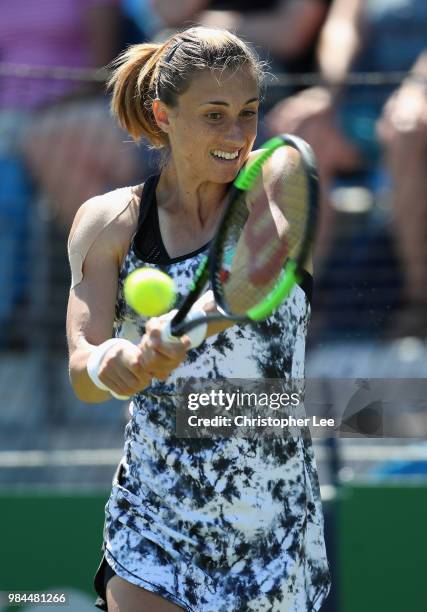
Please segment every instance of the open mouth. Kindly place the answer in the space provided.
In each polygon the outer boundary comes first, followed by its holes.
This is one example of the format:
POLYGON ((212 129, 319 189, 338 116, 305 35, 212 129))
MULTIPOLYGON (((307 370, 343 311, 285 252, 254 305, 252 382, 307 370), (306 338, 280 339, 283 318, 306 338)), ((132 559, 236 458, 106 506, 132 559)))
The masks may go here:
POLYGON ((221 150, 214 150, 210 152, 211 156, 215 158, 216 159, 223 161, 234 161, 239 158, 240 152, 242 150, 237 150, 230 152, 225 151, 221 150))

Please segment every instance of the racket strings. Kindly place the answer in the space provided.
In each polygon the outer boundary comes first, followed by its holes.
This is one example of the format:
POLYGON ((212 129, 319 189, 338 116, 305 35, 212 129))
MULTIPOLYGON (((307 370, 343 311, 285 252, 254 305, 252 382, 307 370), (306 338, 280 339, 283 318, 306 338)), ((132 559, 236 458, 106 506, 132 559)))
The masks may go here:
POLYGON ((217 289, 228 312, 239 316, 263 301, 282 278, 285 264, 290 259, 297 260, 304 241, 309 211, 307 178, 304 171, 292 169, 276 182, 273 190, 266 194, 260 182, 250 191, 233 202, 219 232, 216 257, 217 264, 214 273, 217 289))

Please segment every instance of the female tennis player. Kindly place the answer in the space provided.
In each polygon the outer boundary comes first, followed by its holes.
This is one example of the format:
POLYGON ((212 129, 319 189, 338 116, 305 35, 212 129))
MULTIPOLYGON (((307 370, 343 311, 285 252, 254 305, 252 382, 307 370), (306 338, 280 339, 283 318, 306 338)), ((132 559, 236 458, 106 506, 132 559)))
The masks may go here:
MULTIPOLYGON (((87 402, 102 402, 114 395, 132 396, 123 457, 115 474, 106 511, 102 559, 95 577, 98 608, 111 612, 168 611, 208 612, 285 611, 299 612, 319 610, 329 590, 329 575, 324 543, 322 511, 315 463, 310 440, 281 437, 185 439, 176 436, 173 394, 178 379, 199 378, 303 378, 304 344, 310 310, 311 267, 275 314, 257 326, 209 324, 205 341, 196 348, 187 335, 175 344, 160 340, 165 317, 145 321, 129 309, 123 297, 123 281, 130 272, 141 266, 158 267, 173 277, 180 293, 184 293, 215 232, 230 184, 251 155, 257 128, 257 114, 263 70, 251 48, 227 31, 196 27, 174 35, 163 44, 134 45, 117 60, 111 83, 113 89, 112 108, 119 122, 136 141, 143 137, 164 151, 162 167, 141 186, 123 188, 87 201, 78 211, 69 238, 69 253, 72 279, 67 318, 71 382, 78 397, 87 402)), ((208 292, 198 306, 207 312, 216 308, 208 292)))

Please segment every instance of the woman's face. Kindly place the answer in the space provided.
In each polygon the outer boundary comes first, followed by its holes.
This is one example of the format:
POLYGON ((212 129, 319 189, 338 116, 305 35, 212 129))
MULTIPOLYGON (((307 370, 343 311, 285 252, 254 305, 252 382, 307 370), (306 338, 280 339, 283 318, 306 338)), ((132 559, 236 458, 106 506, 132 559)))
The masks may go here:
POLYGON ((168 133, 173 159, 176 167, 185 171, 198 182, 207 181, 218 183, 227 183, 233 181, 251 151, 257 132, 259 97, 258 85, 251 71, 245 68, 234 72, 214 73, 208 70, 195 75, 188 90, 178 98, 178 106, 173 108, 164 106, 168 124, 160 127, 168 133))

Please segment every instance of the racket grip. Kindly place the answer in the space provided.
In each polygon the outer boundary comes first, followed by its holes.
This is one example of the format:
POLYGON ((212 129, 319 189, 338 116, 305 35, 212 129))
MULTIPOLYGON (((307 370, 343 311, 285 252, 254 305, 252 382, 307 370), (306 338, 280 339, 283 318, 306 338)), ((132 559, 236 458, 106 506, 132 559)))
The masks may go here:
MULTIPOLYGON (((208 326, 206 322, 201 322, 198 326, 188 331, 184 331, 181 335, 186 335, 190 340, 191 345, 190 348, 196 348, 205 340, 208 326)), ((162 328, 161 337, 162 341, 176 343, 180 341, 180 336, 173 335, 171 328, 172 319, 167 322, 167 324, 162 328)), ((189 312, 184 322, 186 322, 203 317, 206 317, 206 313, 202 310, 194 309, 189 312)))

